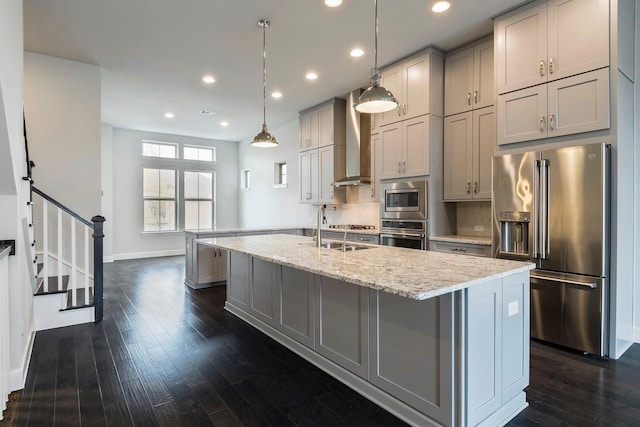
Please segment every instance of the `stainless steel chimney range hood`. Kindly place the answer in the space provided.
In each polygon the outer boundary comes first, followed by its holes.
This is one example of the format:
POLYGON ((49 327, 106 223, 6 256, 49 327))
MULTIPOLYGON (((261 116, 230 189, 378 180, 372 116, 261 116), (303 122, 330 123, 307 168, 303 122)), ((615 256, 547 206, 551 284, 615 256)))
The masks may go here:
POLYGON ((369 184, 371 181, 371 114, 359 113, 354 107, 363 89, 358 89, 351 92, 347 95, 346 122, 346 177, 342 179, 335 181, 332 185, 336 187, 349 186, 353 186, 363 184, 369 184))

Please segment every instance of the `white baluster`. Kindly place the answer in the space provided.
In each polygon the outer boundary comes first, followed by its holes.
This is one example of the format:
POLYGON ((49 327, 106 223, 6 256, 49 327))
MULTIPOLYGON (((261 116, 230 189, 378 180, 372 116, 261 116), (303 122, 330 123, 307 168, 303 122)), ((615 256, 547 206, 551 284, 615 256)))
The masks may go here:
POLYGON ((70 275, 72 294, 72 306, 77 306, 77 295, 76 272, 77 267, 76 262, 76 222, 73 217, 70 217, 71 239, 71 275, 70 275))
POLYGON ((42 276, 43 278, 43 288, 45 292, 48 292, 48 264, 49 260, 48 245, 48 203, 46 199, 42 198, 42 210, 43 238, 42 248, 43 264, 42 276))
POLYGON ((89 305, 89 228, 85 224, 84 229, 84 281, 85 301, 85 305, 89 305))
POLYGON ((57 270, 58 290, 60 290, 62 285, 62 225, 62 210, 58 207, 57 214, 57 246, 58 250, 57 257, 58 257, 57 262, 57 270))

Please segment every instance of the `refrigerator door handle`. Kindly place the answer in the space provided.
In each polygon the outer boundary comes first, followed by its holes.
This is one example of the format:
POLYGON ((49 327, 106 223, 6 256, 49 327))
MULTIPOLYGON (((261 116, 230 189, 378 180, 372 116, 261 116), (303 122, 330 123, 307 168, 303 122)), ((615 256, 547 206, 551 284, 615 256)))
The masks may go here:
POLYGON ((549 171, 549 160, 543 159, 540 163, 540 182, 541 186, 540 191, 540 243, 541 259, 549 259, 549 248, 550 244, 549 235, 549 177, 548 175, 549 171))
POLYGON ((530 278, 548 281, 562 283, 587 287, 593 289, 597 288, 597 284, 592 282, 581 282, 572 280, 564 279, 554 278, 543 276, 539 276, 534 274, 530 274, 530 278))
POLYGON ((533 222, 533 237, 532 241, 533 245, 532 252, 532 257, 535 259, 540 258, 540 250, 539 246, 540 240, 539 232, 540 214, 539 210, 540 176, 540 161, 536 159, 533 163, 533 222))

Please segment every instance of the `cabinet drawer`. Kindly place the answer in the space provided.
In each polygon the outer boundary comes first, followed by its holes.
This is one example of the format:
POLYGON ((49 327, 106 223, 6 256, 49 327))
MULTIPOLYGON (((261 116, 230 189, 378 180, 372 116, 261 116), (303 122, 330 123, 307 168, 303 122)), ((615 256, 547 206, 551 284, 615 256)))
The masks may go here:
POLYGON ((379 244, 379 236, 376 234, 364 234, 354 233, 350 233, 346 236, 348 241, 365 243, 374 244, 379 244))
POLYGON ((458 243, 434 241, 430 241, 430 249, 434 251, 453 253, 476 256, 490 257, 491 250, 490 246, 476 244, 458 243))

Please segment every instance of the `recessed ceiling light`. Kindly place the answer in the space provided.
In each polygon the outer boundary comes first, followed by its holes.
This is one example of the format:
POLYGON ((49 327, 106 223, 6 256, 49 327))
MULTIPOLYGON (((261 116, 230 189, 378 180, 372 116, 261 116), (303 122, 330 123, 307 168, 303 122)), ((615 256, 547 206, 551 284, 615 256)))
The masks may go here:
POLYGON ((314 80, 318 78, 318 75, 314 72, 310 72, 305 75, 306 79, 310 80, 314 80))
POLYGON ((214 83, 215 82, 215 78, 214 77, 210 75, 207 75, 202 78, 202 79, 205 83, 210 84, 214 83))
POLYGON ((446 1, 438 1, 432 5, 432 11, 435 13, 441 13, 449 9, 450 7, 450 2, 446 1))
POLYGON ((271 96, 274 98, 281 98, 283 96, 281 92, 277 91, 273 91, 275 92, 272 92, 271 96))
POLYGON ((329 7, 336 7, 341 5, 342 4, 342 0, 324 0, 324 4, 329 7))
POLYGON ((362 49, 358 48, 354 48, 350 53, 351 56, 354 57, 359 57, 363 56, 364 52, 362 49))
POLYGON ((168 112, 164 114, 164 117, 169 118, 174 118, 174 114, 170 112, 168 112))
POLYGON ((220 122, 220 125, 224 127, 228 126, 229 124, 229 123, 225 121, 221 121, 223 122, 220 122))

